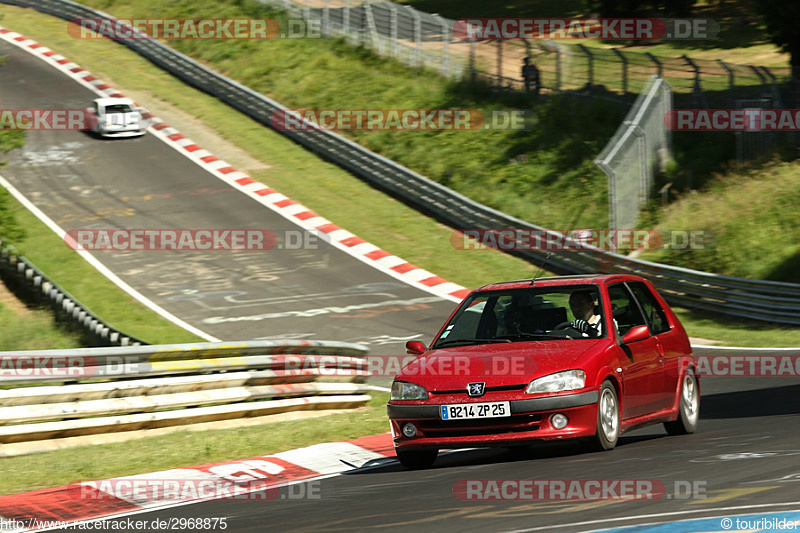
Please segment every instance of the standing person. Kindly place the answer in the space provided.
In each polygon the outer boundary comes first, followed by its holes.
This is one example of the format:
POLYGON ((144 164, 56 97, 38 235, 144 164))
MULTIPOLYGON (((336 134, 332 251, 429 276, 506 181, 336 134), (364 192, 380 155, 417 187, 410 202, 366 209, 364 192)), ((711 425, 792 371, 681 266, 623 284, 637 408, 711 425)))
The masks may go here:
POLYGON ((531 87, 533 87, 534 93, 538 96, 540 87, 539 69, 533 64, 529 62, 529 58, 527 55, 523 60, 524 62, 521 73, 525 84, 526 93, 531 93, 531 87))

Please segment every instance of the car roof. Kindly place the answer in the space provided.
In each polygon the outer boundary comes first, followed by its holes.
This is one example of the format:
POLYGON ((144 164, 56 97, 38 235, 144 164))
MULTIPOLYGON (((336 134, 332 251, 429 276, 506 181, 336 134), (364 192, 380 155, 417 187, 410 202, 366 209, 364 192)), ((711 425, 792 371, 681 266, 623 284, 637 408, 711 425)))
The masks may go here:
POLYGON ((94 100, 98 105, 107 106, 111 105, 126 104, 130 105, 135 108, 134 102, 129 98, 115 97, 102 97, 94 100))
POLYGON ((582 274, 580 275, 573 275, 546 277, 536 278, 535 280, 529 279, 502 282, 487 284, 475 290, 479 292, 508 289, 513 289, 530 288, 531 286, 542 287, 554 287, 585 284, 602 285, 610 281, 642 281, 641 277, 633 275, 609 274, 582 274))

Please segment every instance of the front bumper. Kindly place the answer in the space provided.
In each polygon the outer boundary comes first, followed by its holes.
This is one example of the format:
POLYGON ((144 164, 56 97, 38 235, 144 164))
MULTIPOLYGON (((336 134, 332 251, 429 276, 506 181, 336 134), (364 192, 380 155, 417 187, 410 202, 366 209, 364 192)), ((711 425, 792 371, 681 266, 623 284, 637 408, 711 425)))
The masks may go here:
POLYGON ((510 400, 511 417, 458 420, 442 420, 440 414, 440 404, 411 405, 390 403, 387 407, 394 443, 397 448, 452 448, 482 446, 499 446, 519 444, 532 440, 553 440, 593 436, 596 430, 598 390, 540 398, 510 400), (551 416, 557 413, 565 414, 569 421, 566 427, 557 430, 550 422, 551 416), (410 438, 403 435, 402 427, 409 422, 415 425, 418 434, 410 438))

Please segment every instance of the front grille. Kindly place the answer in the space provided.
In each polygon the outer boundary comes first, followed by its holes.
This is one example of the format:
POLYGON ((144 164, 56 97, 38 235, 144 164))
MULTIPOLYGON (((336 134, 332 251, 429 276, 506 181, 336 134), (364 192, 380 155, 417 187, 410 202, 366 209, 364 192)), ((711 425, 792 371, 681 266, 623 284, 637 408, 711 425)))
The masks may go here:
POLYGON ((457 420, 420 420, 417 424, 426 437, 443 437, 476 436, 525 432, 539 430, 541 423, 541 415, 535 414, 531 414, 500 418, 457 420))
MULTIPOLYGON (((486 387, 484 395, 493 392, 522 391, 527 387, 527 383, 522 385, 514 385, 491 387, 486 387)), ((464 388, 455 390, 434 390, 428 391, 434 395, 449 395, 460 394, 467 395, 466 386, 464 388)))

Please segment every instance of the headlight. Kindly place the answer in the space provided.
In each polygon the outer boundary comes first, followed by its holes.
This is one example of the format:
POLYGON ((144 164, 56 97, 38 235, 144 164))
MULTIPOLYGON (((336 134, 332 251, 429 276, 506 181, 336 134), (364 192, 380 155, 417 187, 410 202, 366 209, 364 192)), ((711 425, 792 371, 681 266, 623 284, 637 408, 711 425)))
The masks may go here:
POLYGON ((395 381, 392 385, 390 400, 419 400, 428 399, 428 394, 425 388, 409 382, 395 381))
POLYGON ((534 393, 555 392, 579 389, 584 387, 585 381, 585 373, 581 370, 571 370, 542 377, 530 382, 525 392, 529 394, 534 393))

